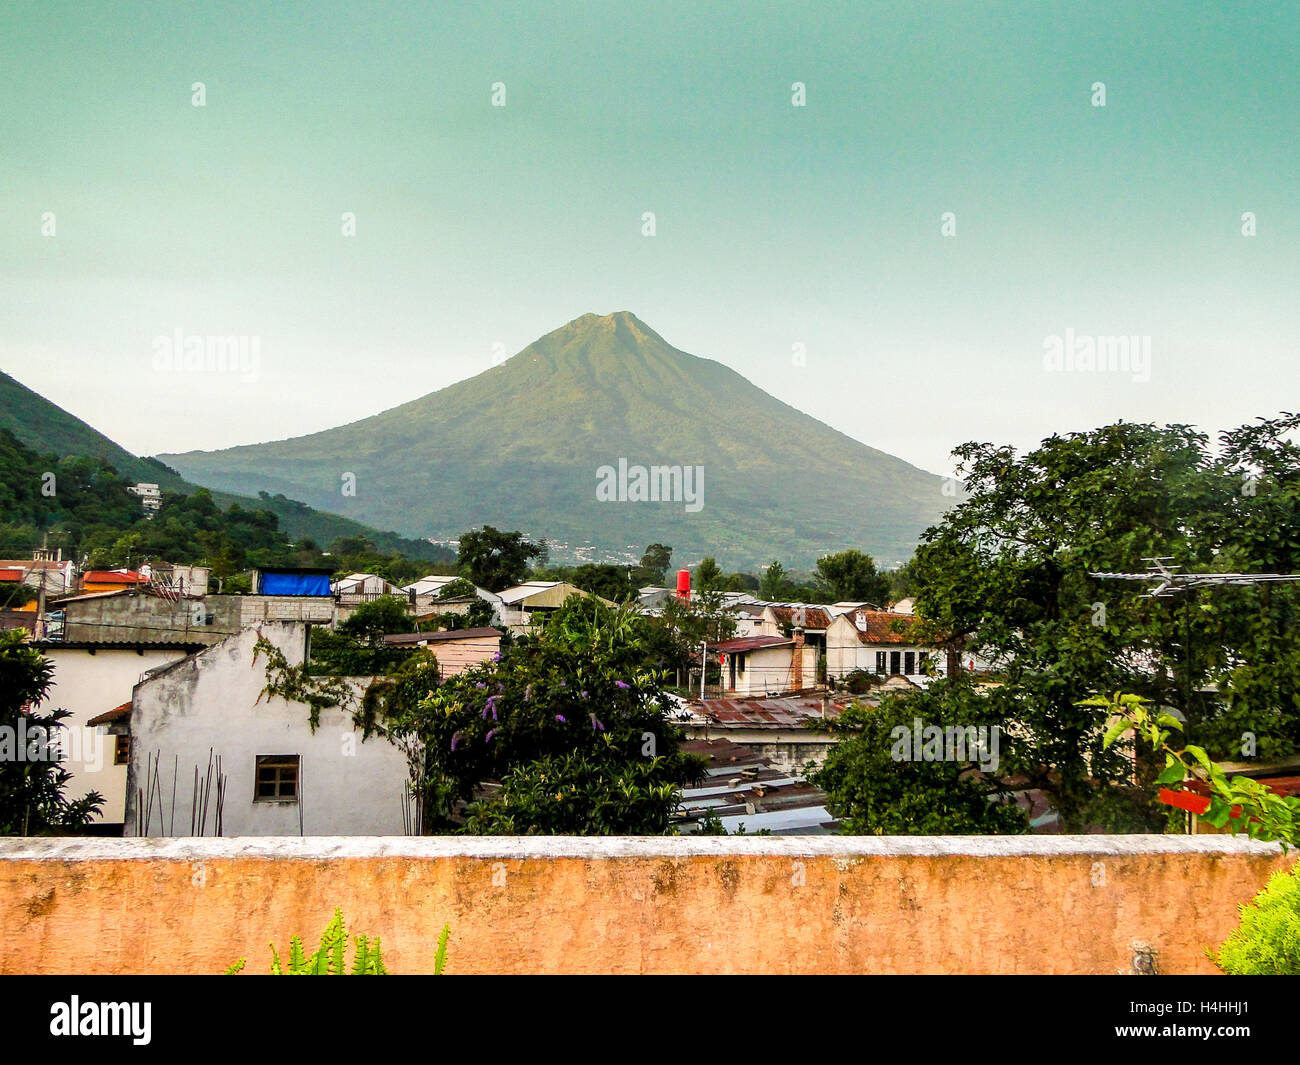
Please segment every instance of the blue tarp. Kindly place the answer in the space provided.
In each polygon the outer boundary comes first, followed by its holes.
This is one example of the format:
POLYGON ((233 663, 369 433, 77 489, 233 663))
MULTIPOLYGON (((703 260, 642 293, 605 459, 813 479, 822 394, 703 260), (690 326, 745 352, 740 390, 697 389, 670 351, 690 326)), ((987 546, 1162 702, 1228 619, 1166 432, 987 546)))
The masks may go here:
POLYGON ((258 592, 265 595, 304 596, 327 596, 331 595, 330 578, 328 574, 307 574, 269 571, 260 573, 258 592))

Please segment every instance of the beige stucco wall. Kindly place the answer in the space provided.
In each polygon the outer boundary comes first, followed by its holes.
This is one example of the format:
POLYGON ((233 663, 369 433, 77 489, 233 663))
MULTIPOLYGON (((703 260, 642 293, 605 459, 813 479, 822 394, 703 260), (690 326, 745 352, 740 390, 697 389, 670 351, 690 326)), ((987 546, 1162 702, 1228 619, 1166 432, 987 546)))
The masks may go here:
POLYGON ((381 935, 389 968, 396 973, 429 972, 442 923, 452 925, 449 973, 1113 973, 1131 968, 1135 945, 1152 948, 1161 973, 1213 973, 1203 949, 1220 943, 1236 922, 1236 909, 1265 884, 1270 872, 1293 865, 1274 845, 1216 837, 1160 836, 1088 837, 548 838, 84 839, 0 840, 0 973, 215 973, 245 955, 251 971, 266 971, 271 938, 282 948, 294 932, 311 942, 340 905, 352 931, 381 935))

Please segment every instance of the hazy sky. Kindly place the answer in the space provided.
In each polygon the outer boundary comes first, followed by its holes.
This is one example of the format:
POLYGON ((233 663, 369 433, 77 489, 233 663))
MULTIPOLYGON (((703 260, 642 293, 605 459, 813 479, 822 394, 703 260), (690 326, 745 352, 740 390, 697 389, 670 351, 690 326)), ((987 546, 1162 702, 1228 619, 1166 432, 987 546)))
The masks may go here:
POLYGON ((1125 419, 1189 422, 1214 429, 1297 406, 1300 321, 1300 7, 1294 3, 841 3, 295 4, 5 3, 0 9, 0 367, 139 454, 212 448, 295 435, 358 419, 472 375, 581 313, 629 309, 680 349, 725 362, 776 396, 865 442, 942 474, 952 447, 968 438, 1031 445, 1045 435, 1125 419), (1150 374, 1047 371, 1044 341, 1067 333, 1150 337, 1150 374), (257 375, 159 372, 153 338, 183 334, 258 337, 257 375), (356 214, 356 236, 343 236, 343 212, 356 214), (956 236, 942 235, 943 213, 955 213, 956 236), (655 236, 643 236, 643 212, 655 212, 655 236), (805 106, 793 106, 793 83, 806 85, 805 106), (1256 236, 1243 236, 1243 212, 1254 214, 1256 236), (193 106, 193 83, 203 82, 206 106, 193 106), (505 107, 493 106, 493 84, 505 84, 505 107))

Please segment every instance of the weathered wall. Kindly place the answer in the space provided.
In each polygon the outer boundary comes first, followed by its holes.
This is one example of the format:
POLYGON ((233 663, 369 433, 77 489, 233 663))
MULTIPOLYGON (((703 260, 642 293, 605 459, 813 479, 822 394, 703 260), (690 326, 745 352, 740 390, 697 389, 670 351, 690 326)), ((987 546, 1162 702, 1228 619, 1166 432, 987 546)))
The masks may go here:
POLYGON ((459 838, 104 840, 0 840, 0 973, 215 973, 245 955, 251 971, 266 971, 271 938, 282 948, 294 932, 311 942, 340 905, 352 931, 381 935, 390 971, 429 972, 442 923, 452 925, 449 973, 1113 973, 1131 969, 1136 943, 1152 947, 1161 973, 1213 973, 1203 949, 1219 943, 1236 923, 1236 907, 1265 885, 1270 872, 1294 864, 1273 845, 1216 837, 1088 836, 975 838, 459 838))
MULTIPOLYGON (((290 665, 302 664, 307 629, 302 623, 264 622, 178 663, 148 679, 135 690, 131 718, 131 757, 126 796, 125 835, 189 835, 194 806, 194 771, 204 778, 210 758, 220 756, 227 783, 223 812, 224 836, 336 835, 383 835, 403 832, 403 790, 409 772, 404 754, 381 736, 363 742, 348 713, 337 707, 323 708, 317 730, 311 731, 308 706, 263 694, 267 681, 265 657, 254 660, 254 648, 259 632, 283 650, 290 665), (301 796, 289 802, 255 799, 255 768, 258 755, 298 755, 301 760, 301 796), (140 789, 148 795, 149 759, 157 759, 161 770, 148 831, 136 832, 140 789)), ((200 781, 199 793, 208 792, 208 833, 215 831, 215 784, 205 789, 200 781)), ((365 681, 359 678, 338 678, 349 683, 356 699, 365 681)))
POLYGON ((325 624, 332 622, 335 610, 333 599, 328 597, 210 595, 202 598, 182 599, 176 602, 148 594, 138 594, 71 600, 61 605, 65 612, 64 641, 141 641, 182 640, 196 643, 213 644, 249 626, 266 620, 303 621, 325 624))

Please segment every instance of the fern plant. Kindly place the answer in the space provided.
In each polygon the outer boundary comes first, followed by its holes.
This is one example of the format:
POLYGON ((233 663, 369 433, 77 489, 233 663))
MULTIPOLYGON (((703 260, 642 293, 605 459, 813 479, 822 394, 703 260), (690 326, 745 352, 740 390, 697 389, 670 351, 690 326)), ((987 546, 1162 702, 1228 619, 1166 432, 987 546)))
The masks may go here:
MULTIPOLYGON (((355 936, 352 966, 348 970, 345 955, 348 939, 341 910, 336 908, 332 920, 322 935, 319 948, 309 957, 305 954, 301 938, 295 935, 291 938, 287 972, 273 943, 270 944, 272 958, 271 975, 389 975, 383 963, 380 937, 355 936)), ((435 958, 434 975, 441 975, 445 966, 450 927, 445 925, 439 937, 435 958)), ((242 972, 247 960, 242 957, 225 971, 227 976, 242 972)))
POLYGON ((1300 975, 1300 864, 1289 873, 1279 871, 1271 877, 1267 886, 1251 902, 1240 907, 1241 923, 1229 936, 1217 954, 1210 952, 1210 956, 1223 971, 1230 975, 1300 975))

